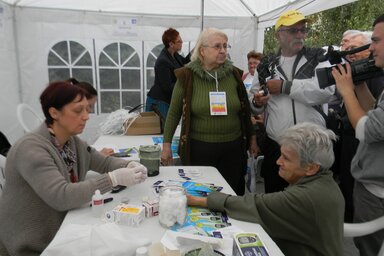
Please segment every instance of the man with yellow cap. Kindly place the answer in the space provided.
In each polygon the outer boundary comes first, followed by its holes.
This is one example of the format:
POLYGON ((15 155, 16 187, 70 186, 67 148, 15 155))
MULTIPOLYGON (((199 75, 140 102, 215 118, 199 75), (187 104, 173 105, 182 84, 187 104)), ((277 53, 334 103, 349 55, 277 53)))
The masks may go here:
POLYGON ((324 54, 324 50, 320 48, 306 48, 303 44, 309 30, 307 18, 300 12, 296 10, 290 10, 283 13, 276 22, 275 27, 275 37, 279 44, 280 48, 277 54, 264 57, 257 68, 258 74, 254 81, 251 91, 250 99, 252 111, 256 114, 264 112, 267 137, 264 141, 264 145, 259 145, 262 149, 264 157, 261 173, 264 178, 266 193, 281 191, 289 184, 279 176, 279 168, 276 162, 280 154, 280 149, 276 139, 286 130, 297 123, 310 122, 326 127, 325 116, 321 105, 327 103, 334 93, 334 85, 321 90, 315 75, 315 68, 321 66, 326 66, 323 63, 319 64, 319 57, 324 54))

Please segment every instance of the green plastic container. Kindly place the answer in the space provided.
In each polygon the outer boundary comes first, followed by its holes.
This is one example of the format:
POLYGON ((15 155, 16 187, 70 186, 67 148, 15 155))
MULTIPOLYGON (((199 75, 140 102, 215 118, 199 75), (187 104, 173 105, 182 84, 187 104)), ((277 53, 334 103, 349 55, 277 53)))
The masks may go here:
POLYGON ((158 145, 141 145, 139 148, 139 153, 140 163, 147 167, 148 172, 148 176, 155 176, 159 174, 161 147, 158 145))

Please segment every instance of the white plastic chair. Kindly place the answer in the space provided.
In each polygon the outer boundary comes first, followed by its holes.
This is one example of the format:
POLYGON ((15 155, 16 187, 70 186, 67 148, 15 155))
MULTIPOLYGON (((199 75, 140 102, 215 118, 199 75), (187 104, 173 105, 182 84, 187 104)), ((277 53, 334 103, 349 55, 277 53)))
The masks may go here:
POLYGON ((250 177, 249 187, 247 187, 249 193, 255 193, 257 192, 256 187, 258 182, 262 181, 262 179, 260 175, 262 162, 263 162, 264 156, 262 155, 256 157, 256 159, 252 156, 251 155, 248 159, 248 165, 251 169, 250 170, 250 177))
POLYGON ((261 176, 261 169, 264 158, 264 155, 259 155, 259 157, 258 155, 254 164, 254 168, 255 174, 256 183, 263 182, 263 178, 261 176))
MULTIPOLYGON (((384 216, 378 218, 371 221, 360 223, 344 223, 344 237, 357 237, 366 235, 371 234, 382 229, 384 229, 384 216)), ((384 240, 380 250, 378 254, 378 256, 384 256, 384 240)))
POLYGON ((34 129, 44 121, 30 106, 24 103, 20 103, 17 107, 17 116, 18 120, 25 132, 30 132, 34 129))
POLYGON ((3 189, 5 182, 5 169, 6 157, 4 157, 4 156, 0 154, 0 197, 2 194, 3 189))

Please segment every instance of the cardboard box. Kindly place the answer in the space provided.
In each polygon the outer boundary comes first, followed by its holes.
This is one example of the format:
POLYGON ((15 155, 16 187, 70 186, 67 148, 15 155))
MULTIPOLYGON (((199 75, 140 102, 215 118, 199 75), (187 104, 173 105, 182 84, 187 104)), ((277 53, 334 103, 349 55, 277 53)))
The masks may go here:
POLYGON ((233 247, 233 251, 232 255, 237 256, 269 256, 268 252, 264 245, 257 234, 255 233, 235 233, 233 236, 234 240, 233 247))
POLYGON ((134 119, 132 125, 129 118, 124 124, 124 127, 126 127, 130 124, 129 128, 128 129, 125 134, 128 135, 146 135, 159 134, 161 133, 160 120, 159 116, 154 112, 143 112, 135 119, 134 119))
POLYGON ((105 213, 105 217, 107 221, 125 225, 130 226, 137 226, 144 220, 145 216, 145 211, 144 207, 140 206, 121 203, 112 210, 105 213))

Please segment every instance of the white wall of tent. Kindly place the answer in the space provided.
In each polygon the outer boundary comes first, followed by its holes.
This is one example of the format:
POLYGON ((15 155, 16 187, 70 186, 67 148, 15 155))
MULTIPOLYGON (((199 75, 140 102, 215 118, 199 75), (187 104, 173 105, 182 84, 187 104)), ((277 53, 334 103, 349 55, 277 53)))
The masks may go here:
POLYGON ((13 0, 0 0, 0 129, 12 143, 25 133, 16 119, 16 106, 23 101, 42 114, 38 98, 41 92, 50 81, 65 77, 75 77, 92 83, 99 92, 98 104, 90 118, 90 127, 97 129, 98 122, 110 112, 128 105, 132 106, 145 102, 146 93, 152 85, 153 77, 153 66, 162 44, 161 35, 166 28, 173 27, 179 31, 184 42, 183 53, 187 54, 193 47, 202 27, 215 27, 224 31, 229 36, 229 43, 232 47, 229 52, 231 59, 236 66, 246 70, 246 54, 253 49, 262 52, 265 28, 273 25, 278 16, 287 9, 298 9, 307 15, 355 1, 353 0, 178 0, 13 0))

